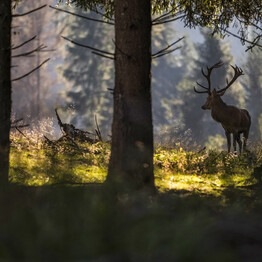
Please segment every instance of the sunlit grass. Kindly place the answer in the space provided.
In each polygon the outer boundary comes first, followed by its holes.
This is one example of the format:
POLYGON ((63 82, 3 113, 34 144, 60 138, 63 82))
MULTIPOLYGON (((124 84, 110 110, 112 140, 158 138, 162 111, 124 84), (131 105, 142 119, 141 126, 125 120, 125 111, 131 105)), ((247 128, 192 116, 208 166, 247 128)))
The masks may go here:
MULTIPOLYGON (((65 141, 58 144, 54 147, 46 144, 43 136, 34 137, 34 132, 30 130, 30 133, 26 133, 27 138, 17 133, 12 134, 12 143, 10 157, 10 181, 18 184, 32 186, 37 186, 57 184, 103 183, 106 177, 110 153, 110 144, 99 142, 94 144, 77 142, 80 148, 77 148, 71 143, 65 141)), ((155 148, 154 162, 155 170, 155 184, 160 192, 166 192, 172 190, 186 193, 197 193, 210 194, 218 196, 224 189, 229 188, 245 187, 256 183, 256 179, 252 176, 253 168, 261 162, 261 156, 258 149, 253 156, 253 160, 249 155, 239 156, 216 151, 204 152, 206 151, 199 152, 187 151, 182 148, 166 148, 159 146, 155 148)))
POLYGON ((223 190, 229 187, 239 187, 248 186, 257 182, 251 175, 251 171, 249 171, 245 174, 239 174, 231 175, 228 177, 224 174, 219 173, 215 174, 205 174, 201 175, 193 174, 174 173, 170 171, 165 171, 158 168, 155 173, 155 182, 157 187, 159 188, 160 192, 166 192, 172 190, 178 191, 180 190, 185 192, 183 193, 195 193, 210 194, 218 196, 223 192, 223 190))

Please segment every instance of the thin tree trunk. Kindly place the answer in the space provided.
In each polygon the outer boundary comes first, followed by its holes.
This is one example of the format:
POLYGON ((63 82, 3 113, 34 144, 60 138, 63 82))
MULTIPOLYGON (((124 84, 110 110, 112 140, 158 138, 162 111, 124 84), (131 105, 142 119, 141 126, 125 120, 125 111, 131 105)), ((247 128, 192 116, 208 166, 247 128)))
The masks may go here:
POLYGON ((146 188, 154 189, 153 162, 153 131, 151 101, 151 1, 131 0, 115 0, 115 33, 116 37, 115 48, 116 57, 115 66, 114 112, 112 130, 112 145, 108 176, 107 181, 123 184, 128 188, 132 190, 146 188))
POLYGON ((11 84, 10 79, 11 57, 11 0, 1 0, 0 3, 0 67, 0 186, 7 185, 8 181, 9 163, 9 144, 10 146, 9 138, 10 126, 11 104, 11 84))

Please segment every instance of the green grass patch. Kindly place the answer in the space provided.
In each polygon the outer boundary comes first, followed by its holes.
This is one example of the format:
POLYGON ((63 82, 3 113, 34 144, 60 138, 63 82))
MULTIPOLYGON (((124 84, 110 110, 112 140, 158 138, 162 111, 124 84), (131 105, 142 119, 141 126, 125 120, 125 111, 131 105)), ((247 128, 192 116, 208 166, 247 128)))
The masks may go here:
MULTIPOLYGON (((10 157, 10 181, 17 184, 39 186, 45 185, 60 184, 103 183, 106 177, 110 153, 110 144, 98 142, 94 144, 77 142, 79 147, 65 140, 54 146, 47 145, 43 140, 33 143, 26 139, 19 136, 13 136, 10 157)), ((155 183, 160 192, 166 192, 171 190, 182 191, 190 193, 196 193, 211 194, 217 196, 229 187, 234 188, 246 187, 254 184, 257 182, 256 178, 252 175, 254 167, 261 164, 261 150, 241 156, 214 151, 207 152, 203 151, 199 152, 187 151, 182 148, 166 148, 159 146, 155 148, 154 162, 155 168, 155 183)))

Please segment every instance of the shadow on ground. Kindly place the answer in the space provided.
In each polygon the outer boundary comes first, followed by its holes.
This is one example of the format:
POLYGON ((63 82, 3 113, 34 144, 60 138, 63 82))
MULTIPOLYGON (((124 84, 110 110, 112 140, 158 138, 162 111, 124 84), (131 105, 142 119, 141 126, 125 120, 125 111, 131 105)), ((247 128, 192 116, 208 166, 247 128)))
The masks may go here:
POLYGON ((261 204, 262 194, 262 186, 254 186, 250 188, 228 188, 218 197, 197 193, 175 190, 150 196, 142 192, 132 194, 113 194, 104 184, 92 184, 83 186, 57 186, 35 187, 11 186, 9 190, 1 193, 0 212, 0 261, 93 261, 97 262, 110 261, 205 261, 261 261, 262 253, 262 226, 261 222, 262 216, 261 204))

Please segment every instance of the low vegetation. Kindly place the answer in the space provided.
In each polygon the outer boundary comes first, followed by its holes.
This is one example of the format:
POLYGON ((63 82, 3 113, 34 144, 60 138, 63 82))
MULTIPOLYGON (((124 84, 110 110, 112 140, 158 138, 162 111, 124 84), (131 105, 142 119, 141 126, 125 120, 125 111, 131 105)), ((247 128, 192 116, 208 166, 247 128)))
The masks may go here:
POLYGON ((106 175, 111 144, 105 142, 83 143, 64 140, 51 143, 37 132, 23 130, 22 134, 15 131, 12 135, 10 178, 13 186, 7 191, 0 192, 0 261, 92 261, 97 262, 138 261, 207 261, 237 261, 259 261, 262 256, 261 220, 262 216, 261 208, 262 200, 261 178, 262 146, 254 147, 249 154, 239 156, 222 152, 200 150, 192 152, 181 148, 178 144, 173 148, 157 146, 154 154, 155 180, 159 193, 150 197, 142 192, 130 195, 124 193, 112 194, 111 189, 103 186, 106 175))
MULTIPOLYGON (((98 142, 94 143, 82 142, 73 143, 72 141, 64 140, 52 144, 43 137, 33 140, 27 136, 14 132, 12 136, 12 142, 10 160, 10 181, 15 184, 34 186, 61 184, 104 183, 106 176, 110 153, 110 144, 105 142, 98 142)), ((155 167, 155 184, 160 192, 166 192, 170 190, 183 190, 188 193, 195 192, 206 194, 212 194, 218 196, 221 192, 229 187, 234 188, 243 188, 251 186, 257 183, 257 178, 253 176, 254 168, 262 164, 262 151, 260 146, 254 147, 249 153, 241 156, 224 152, 200 150, 199 152, 185 150, 177 145, 173 148, 169 148, 160 146, 155 147, 154 163, 155 167)))

